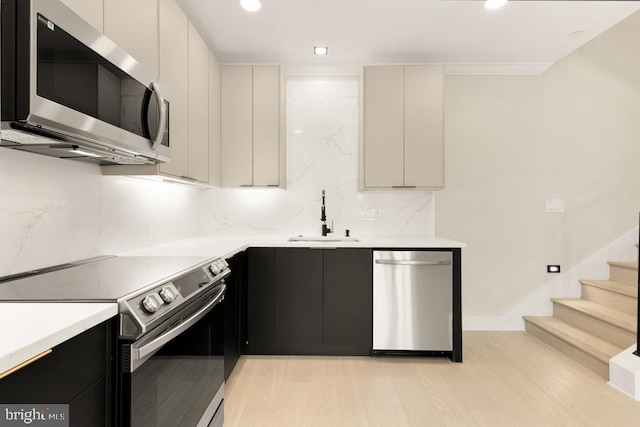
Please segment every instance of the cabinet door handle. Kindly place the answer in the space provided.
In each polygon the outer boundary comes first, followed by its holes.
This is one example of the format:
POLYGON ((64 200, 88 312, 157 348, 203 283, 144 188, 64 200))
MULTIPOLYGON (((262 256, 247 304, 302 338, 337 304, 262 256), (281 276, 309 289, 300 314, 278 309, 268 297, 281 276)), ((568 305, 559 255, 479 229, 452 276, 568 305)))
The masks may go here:
POLYGON ((418 187, 416 186, 410 186, 403 185, 399 186, 392 186, 392 188, 397 189, 414 189, 418 187))
POLYGON ((22 363, 4 372, 0 373, 0 380, 23 368, 44 357, 52 353, 52 349, 48 349, 41 353, 22 363))
POLYGON ((450 265, 451 261, 446 259, 438 260, 422 260, 424 261, 416 260, 393 260, 382 259, 374 261, 376 264, 393 265, 400 265, 419 266, 442 265, 450 265))

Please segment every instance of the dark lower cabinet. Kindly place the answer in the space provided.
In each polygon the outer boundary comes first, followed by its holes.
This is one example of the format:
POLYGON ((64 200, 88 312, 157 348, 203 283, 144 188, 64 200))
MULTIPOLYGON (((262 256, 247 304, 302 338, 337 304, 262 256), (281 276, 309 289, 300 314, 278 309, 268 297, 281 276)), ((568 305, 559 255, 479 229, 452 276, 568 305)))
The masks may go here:
POLYGON ((246 327, 241 331, 245 339, 243 350, 245 354, 335 355, 369 355, 372 344, 372 250, 363 248, 318 249, 301 248, 250 248, 248 252, 248 278, 242 306, 246 315, 246 327))
POLYGON ((69 404, 70 426, 75 427, 98 426, 112 426, 113 378, 113 351, 114 341, 112 321, 107 321, 84 332, 53 348, 52 353, 0 380, 0 404, 69 404))
POLYGON ((247 259, 248 266, 247 271, 246 291, 242 293, 242 305, 244 314, 241 318, 242 327, 241 333, 244 338, 243 354, 275 354, 275 248, 249 248, 247 259))
POLYGON ((351 355, 370 355, 372 346, 373 298, 372 285, 373 281, 372 250, 364 248, 339 248, 332 250, 324 250, 323 275, 324 282, 323 303, 324 310, 323 325, 323 345, 330 354, 351 355))
POLYGON ((275 248, 275 347, 277 352, 281 354, 317 354, 322 353, 323 281, 323 250, 294 248, 275 248))
POLYGON ((246 250, 237 254, 227 261, 230 267, 231 273, 225 280, 227 287, 224 303, 224 323, 225 327, 224 334, 224 374, 225 382, 229 378, 241 354, 241 305, 243 282, 246 281, 246 250))
POLYGON ((91 426, 112 425, 105 422, 108 418, 108 409, 112 405, 105 405, 106 378, 102 378, 69 402, 70 426, 91 426))

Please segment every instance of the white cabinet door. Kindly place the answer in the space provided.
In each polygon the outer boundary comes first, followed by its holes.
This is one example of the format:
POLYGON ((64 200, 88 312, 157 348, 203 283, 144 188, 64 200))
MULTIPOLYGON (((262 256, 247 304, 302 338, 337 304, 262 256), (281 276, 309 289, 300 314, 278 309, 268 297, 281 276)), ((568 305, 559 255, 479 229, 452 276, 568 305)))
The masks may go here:
POLYGON ((63 0, 61 1, 96 29, 102 33, 104 29, 103 0, 63 0))
POLYGON ((209 101, 208 97, 209 93, 208 85, 209 79, 208 71, 209 59, 208 47, 193 25, 190 22, 189 27, 189 112, 189 149, 188 176, 200 182, 208 183, 209 179, 209 101))
POLYGON ((157 78, 158 74, 158 0, 104 0, 104 33, 119 46, 141 63, 157 78))
POLYGON ((280 182, 280 85, 280 68, 276 66, 253 66, 253 186, 279 186, 280 182))
POLYGON ((442 66, 406 66, 405 71, 405 89, 404 93, 405 103, 404 154, 404 185, 426 188, 442 188, 444 184, 444 141, 443 137, 444 117, 443 113, 444 97, 444 71, 442 66))
POLYGON ((443 131, 444 91, 444 72, 441 66, 376 66, 364 68, 364 135, 361 156, 363 188, 444 188, 444 146, 443 131))
POLYGON ((366 67, 364 71, 364 178, 364 186, 371 188, 385 188, 404 185, 403 179, 404 149, 403 145, 404 131, 404 66, 377 66, 375 67, 366 67))
POLYGON ((221 73, 221 186, 227 187, 253 186, 253 91, 252 87, 253 71, 251 66, 221 66, 221 73))
POLYGON ((281 186, 284 180, 282 176, 283 151, 281 133, 281 72, 279 66, 221 66, 221 185, 225 187, 256 186, 281 186))
POLYGON ((221 129, 220 102, 220 66, 213 53, 209 52, 209 123, 209 184, 213 186, 220 186, 221 160, 220 133, 221 129))
POLYGON ((188 92, 188 20, 174 0, 159 0, 159 78, 160 84, 168 89, 167 96, 170 102, 170 134, 171 162, 160 165, 160 171, 167 174, 180 177, 188 177, 188 145, 189 141, 188 92))

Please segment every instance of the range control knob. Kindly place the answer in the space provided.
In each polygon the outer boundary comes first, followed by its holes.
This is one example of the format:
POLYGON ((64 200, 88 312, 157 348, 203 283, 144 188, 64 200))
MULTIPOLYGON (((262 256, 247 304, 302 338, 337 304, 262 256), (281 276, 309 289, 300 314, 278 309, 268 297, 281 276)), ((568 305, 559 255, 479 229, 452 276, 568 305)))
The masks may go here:
POLYGON ((159 294, 162 300, 167 304, 172 302, 176 299, 177 295, 175 291, 171 288, 171 287, 167 286, 162 288, 159 292, 159 294))
POLYGON ((215 276, 216 275, 220 272, 218 265, 214 263, 215 264, 211 264, 209 267, 210 272, 215 276))
POLYGON ((141 308, 149 314, 153 314, 159 309, 163 302, 157 294, 150 294, 145 297, 141 302, 141 308))

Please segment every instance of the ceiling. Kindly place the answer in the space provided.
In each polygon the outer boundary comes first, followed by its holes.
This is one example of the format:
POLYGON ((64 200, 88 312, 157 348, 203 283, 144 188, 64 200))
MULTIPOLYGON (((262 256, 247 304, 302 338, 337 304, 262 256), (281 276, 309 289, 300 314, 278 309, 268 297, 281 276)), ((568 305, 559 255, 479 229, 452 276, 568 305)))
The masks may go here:
POLYGON ((220 63, 265 63, 291 65, 358 66, 369 64, 408 63, 427 63, 479 67, 531 67, 543 70, 631 14, 640 9, 640 1, 510 1, 502 9, 491 11, 485 9, 481 0, 262 0, 262 10, 253 13, 244 11, 239 5, 239 0, 177 0, 203 36, 220 63), (330 54, 325 57, 313 56, 313 46, 327 46, 330 54))

